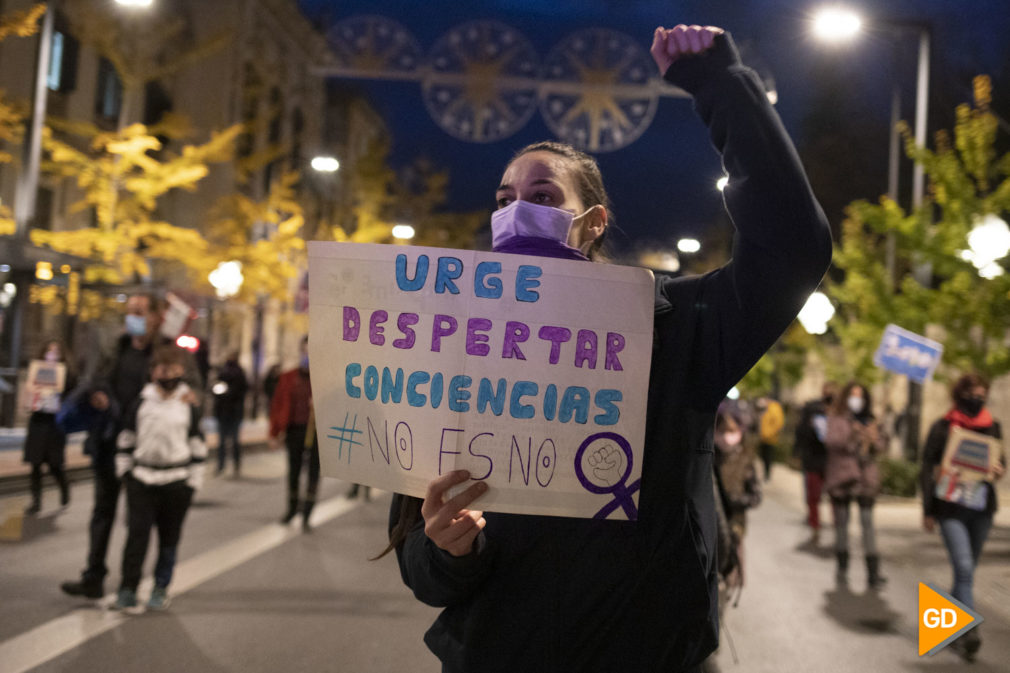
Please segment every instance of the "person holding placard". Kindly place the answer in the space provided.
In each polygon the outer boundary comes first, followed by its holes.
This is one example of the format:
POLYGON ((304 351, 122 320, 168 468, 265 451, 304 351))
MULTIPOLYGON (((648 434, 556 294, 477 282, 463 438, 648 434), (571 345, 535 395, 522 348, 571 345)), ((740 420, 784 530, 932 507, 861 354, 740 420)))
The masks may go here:
POLYGON ((876 546, 873 519, 873 508, 880 489, 880 475, 877 459, 885 450, 887 440, 872 412, 872 400, 867 387, 851 381, 842 389, 828 409, 824 443, 827 453, 825 473, 825 488, 831 500, 835 525, 836 579, 839 585, 846 585, 849 560, 848 525, 852 500, 858 503, 868 584, 871 589, 880 588, 886 581, 880 570, 880 557, 876 546))
MULTIPOLYGON (((986 441, 986 437, 1001 440, 1001 427, 986 407, 989 385, 988 380, 977 374, 965 374, 951 388, 952 408, 931 426, 923 450, 920 476, 923 498, 923 528, 932 533, 938 525, 951 562, 953 573, 952 596, 973 609, 973 577, 981 552, 992 526, 998 503, 993 482, 1002 477, 1005 467, 1005 456, 999 441, 986 441), (968 476, 975 466, 970 460, 958 456, 958 442, 950 441, 955 433, 965 435, 970 441, 969 448, 981 449, 986 453, 980 478, 966 482, 967 492, 960 490, 955 497, 951 482, 968 476)), ((974 660, 982 643, 976 627, 957 640, 952 647, 968 660, 974 660)))
MULTIPOLYGON (((396 494, 391 507, 389 551, 395 549, 404 581, 424 603, 445 608, 424 638, 446 671, 693 671, 718 645, 718 612, 715 508, 713 478, 713 427, 718 406, 727 393, 790 324, 825 272, 832 254, 829 229, 792 146, 755 73, 742 65, 731 37, 719 28, 683 25, 655 30, 651 53, 665 79, 693 95, 696 108, 730 176, 724 199, 737 230, 732 262, 704 276, 655 279, 654 328, 637 520, 586 519, 484 512, 477 508, 488 483, 463 470, 450 471, 429 482, 424 500, 396 494)), ((597 259, 611 219, 599 169, 592 157, 561 143, 543 142, 522 149, 507 166, 496 195, 498 210, 492 217, 493 251, 587 261, 597 259)), ((674 148, 660 146, 655 151, 678 161, 674 148)))
POLYGON ((27 388, 30 414, 25 441, 23 461, 31 465, 30 487, 32 501, 25 513, 31 515, 37 514, 41 509, 42 487, 42 469, 45 464, 59 486, 61 498, 61 506, 66 507, 70 500, 69 484, 64 470, 66 435, 56 420, 63 395, 74 387, 74 377, 72 372, 67 370, 73 365, 59 341, 51 340, 43 346, 39 358, 30 369, 27 388))

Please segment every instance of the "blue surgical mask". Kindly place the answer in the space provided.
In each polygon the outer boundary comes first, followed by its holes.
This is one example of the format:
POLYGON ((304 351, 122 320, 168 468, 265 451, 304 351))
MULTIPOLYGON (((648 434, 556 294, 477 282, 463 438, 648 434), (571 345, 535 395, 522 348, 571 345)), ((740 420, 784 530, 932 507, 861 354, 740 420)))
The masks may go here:
POLYGON ((127 333, 131 336, 144 336, 147 332, 146 317, 133 314, 127 314, 125 317, 125 328, 127 333))
POLYGON ((301 358, 300 363, 300 367, 303 369, 309 369, 309 356, 304 354, 301 358))

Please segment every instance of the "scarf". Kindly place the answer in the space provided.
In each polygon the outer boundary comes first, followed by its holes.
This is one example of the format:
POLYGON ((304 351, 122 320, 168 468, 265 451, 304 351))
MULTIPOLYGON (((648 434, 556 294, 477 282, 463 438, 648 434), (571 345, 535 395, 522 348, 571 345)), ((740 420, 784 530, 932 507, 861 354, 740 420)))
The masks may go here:
POLYGON ((986 429, 992 426, 994 421, 988 409, 984 407, 976 417, 970 417, 955 407, 950 410, 944 417, 952 426, 959 426, 973 431, 986 429))
POLYGON ((493 252, 512 254, 522 254, 536 256, 584 261, 589 261, 588 257, 584 255, 581 251, 566 244, 555 240, 541 237, 525 236, 512 236, 493 248, 493 252))

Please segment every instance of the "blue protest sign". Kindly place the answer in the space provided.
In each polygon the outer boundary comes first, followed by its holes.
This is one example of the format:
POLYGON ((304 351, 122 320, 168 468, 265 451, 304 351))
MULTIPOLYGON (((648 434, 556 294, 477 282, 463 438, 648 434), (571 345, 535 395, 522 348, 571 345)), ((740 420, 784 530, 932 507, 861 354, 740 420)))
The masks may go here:
POLYGON ((922 383, 932 378, 933 373, 940 361, 943 350, 943 345, 890 323, 886 328, 880 344, 874 356, 874 364, 890 371, 907 376, 911 380, 922 383))

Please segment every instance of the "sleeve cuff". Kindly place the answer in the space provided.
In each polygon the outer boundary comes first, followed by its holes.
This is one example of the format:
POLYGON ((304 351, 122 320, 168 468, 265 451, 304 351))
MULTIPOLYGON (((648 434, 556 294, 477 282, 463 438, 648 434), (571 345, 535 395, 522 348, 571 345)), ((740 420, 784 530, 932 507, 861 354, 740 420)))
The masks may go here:
POLYGON ((679 57, 664 73, 665 80, 685 90, 693 96, 708 83, 735 66, 742 66, 738 50, 728 31, 716 36, 713 48, 702 53, 679 57))

